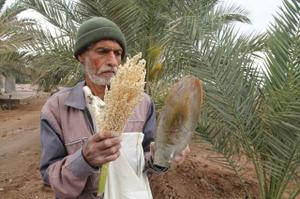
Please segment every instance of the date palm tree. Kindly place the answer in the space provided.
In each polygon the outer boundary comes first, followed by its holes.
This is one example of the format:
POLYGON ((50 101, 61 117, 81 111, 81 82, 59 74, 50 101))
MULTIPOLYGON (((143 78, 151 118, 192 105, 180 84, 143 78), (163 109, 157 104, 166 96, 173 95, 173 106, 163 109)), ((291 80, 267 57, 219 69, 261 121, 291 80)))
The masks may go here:
MULTIPOLYGON (((230 28, 219 30, 215 37, 211 37, 201 43, 200 48, 195 48, 193 54, 188 53, 184 56, 189 62, 192 71, 196 74, 205 82, 206 96, 206 106, 198 129, 202 138, 211 143, 214 149, 223 154, 216 161, 231 169, 237 174, 243 174, 243 166, 236 161, 235 155, 246 155, 252 163, 255 169, 259 186, 259 198, 270 199, 276 199, 283 198, 283 194, 289 198, 299 198, 300 190, 299 176, 300 166, 300 92, 299 88, 300 74, 300 2, 296 0, 284 0, 274 24, 271 25, 264 39, 264 63, 254 62, 252 46, 257 46, 260 40, 248 38, 248 42, 237 38, 230 28), (264 70, 258 70, 259 65, 264 70)), ((248 191, 247 195, 252 196, 248 191)))
POLYGON ((19 52, 18 48, 22 47, 24 44, 30 40, 30 36, 27 34, 19 34, 18 32, 22 26, 26 25, 31 23, 30 20, 19 20, 17 17, 18 14, 25 10, 24 8, 20 6, 17 2, 5 7, 6 0, 0 0, 0 72, 8 78, 11 78, 21 74, 24 75, 28 75, 27 72, 28 71, 24 66, 24 58, 25 52, 19 52))
MULTIPOLYGON (((104 16, 116 22, 121 28, 127 39, 129 56, 141 51, 147 62, 147 78, 148 82, 152 82, 168 73, 170 67, 175 66, 176 56, 181 53, 180 45, 196 45, 207 34, 214 31, 222 24, 236 21, 249 22, 245 11, 236 6, 217 8, 218 0, 190 0, 186 1, 168 0, 152 0, 148 1, 138 0, 129 0, 125 1, 117 0, 103 0, 99 1, 85 0, 76 1, 56 0, 22 0, 24 7, 32 9, 39 13, 53 26, 56 31, 49 32, 42 28, 29 27, 25 30, 31 32, 36 40, 30 48, 38 53, 39 60, 37 65, 40 69, 40 78, 38 82, 42 85, 53 86, 60 84, 72 84, 82 77, 81 67, 72 56, 72 49, 75 35, 78 25, 84 20, 92 16, 104 16), (173 34, 181 31, 181 35, 173 34), (47 82, 43 80, 47 78, 47 82)), ((181 64, 176 64, 178 68, 181 64)))

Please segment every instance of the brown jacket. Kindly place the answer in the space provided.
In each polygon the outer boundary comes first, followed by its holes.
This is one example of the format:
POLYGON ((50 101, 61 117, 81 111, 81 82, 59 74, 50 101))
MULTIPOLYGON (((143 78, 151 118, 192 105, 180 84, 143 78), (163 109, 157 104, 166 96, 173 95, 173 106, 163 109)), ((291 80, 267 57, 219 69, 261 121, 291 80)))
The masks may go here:
MULTIPOLYGON (((42 109, 41 116, 41 140, 42 146, 41 165, 40 169, 44 182, 50 185, 54 191, 57 198, 75 198, 88 199, 97 198, 95 195, 99 173, 98 169, 92 168, 84 159, 82 155, 82 146, 89 136, 94 133, 90 115, 86 107, 83 91, 84 82, 80 82, 75 87, 63 90, 51 96, 42 109)), ((150 141, 153 141, 156 123, 155 122, 155 113, 154 106, 150 98, 147 94, 143 94, 143 99, 136 107, 133 114, 128 121, 124 132, 143 132, 145 136, 143 142, 144 151, 148 153, 150 141)), ((149 154, 145 154, 145 157, 149 157, 149 154)))

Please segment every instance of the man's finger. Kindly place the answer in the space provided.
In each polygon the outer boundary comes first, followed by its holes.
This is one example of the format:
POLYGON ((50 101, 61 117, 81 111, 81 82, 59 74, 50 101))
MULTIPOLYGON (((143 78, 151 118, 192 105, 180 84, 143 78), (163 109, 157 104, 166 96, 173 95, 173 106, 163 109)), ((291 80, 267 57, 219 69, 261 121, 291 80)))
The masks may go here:
POLYGON ((155 142, 151 142, 150 145, 150 151, 153 152, 155 151, 155 142))
POLYGON ((108 162, 116 160, 120 155, 120 152, 119 151, 111 155, 107 156, 104 158, 105 162, 108 162))
POLYGON ((121 141, 121 137, 118 136, 118 137, 107 138, 103 139, 100 141, 96 143, 95 143, 97 150, 102 151, 108 149, 106 148, 110 148, 116 145, 120 145, 121 141))
POLYGON ((103 154, 103 156, 108 156, 113 154, 119 152, 120 148, 121 148, 121 144, 117 144, 113 146, 105 149, 103 150, 101 150, 101 154, 103 154))
POLYGON ((117 137, 111 133, 106 133, 100 132, 102 133, 97 133, 92 136, 92 140, 96 142, 98 142, 104 139, 108 138, 117 137))
POLYGON ((190 149, 188 145, 183 151, 182 154, 184 155, 188 155, 186 154, 190 153, 190 149))

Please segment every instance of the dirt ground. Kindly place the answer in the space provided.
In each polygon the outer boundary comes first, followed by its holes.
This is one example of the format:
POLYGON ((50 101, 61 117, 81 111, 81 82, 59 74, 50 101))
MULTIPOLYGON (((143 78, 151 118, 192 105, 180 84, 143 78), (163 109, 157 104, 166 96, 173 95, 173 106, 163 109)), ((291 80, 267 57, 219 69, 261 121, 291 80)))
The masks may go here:
MULTIPOLYGON (((39 116, 41 107, 47 98, 46 95, 39 95, 31 100, 26 104, 20 105, 13 110, 0 110, 0 199, 35 199, 39 198, 44 199, 53 198, 53 194, 50 188, 43 185, 39 173, 40 144, 39 141, 39 116)), ((226 199, 245 198, 245 193, 239 179, 231 172, 208 160, 209 157, 218 155, 206 149, 206 145, 194 140, 191 146, 191 153, 186 161, 179 167, 163 175, 152 175, 150 179, 153 193, 155 199, 196 199, 203 198, 207 199, 222 198, 226 199)), ((257 186, 253 169, 249 166, 245 175, 244 181, 254 196, 257 196, 257 186)))

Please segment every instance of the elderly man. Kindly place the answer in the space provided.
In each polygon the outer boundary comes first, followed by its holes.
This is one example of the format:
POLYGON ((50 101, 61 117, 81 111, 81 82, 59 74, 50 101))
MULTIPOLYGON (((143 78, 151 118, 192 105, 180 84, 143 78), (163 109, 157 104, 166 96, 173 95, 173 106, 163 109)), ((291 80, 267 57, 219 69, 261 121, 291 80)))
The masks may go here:
MULTIPOLYGON (((100 17, 93 17, 82 24, 78 31, 76 41, 74 48, 74 55, 79 62, 83 65, 85 73, 85 81, 79 83, 72 88, 66 89, 59 92, 50 97, 42 109, 41 116, 41 141, 42 145, 41 164, 40 170, 45 183, 50 185, 54 191, 57 198, 97 198, 96 195, 99 173, 99 168, 106 163, 117 160, 120 155, 121 142, 121 138, 108 133, 104 135, 94 131, 90 114, 86 106, 83 90, 83 86, 87 85, 91 90, 94 95, 103 99, 105 92, 105 87, 110 84, 110 80, 116 73, 119 65, 126 54, 126 42, 123 34, 117 25, 108 19, 100 17)), ((150 144, 154 139, 154 135, 156 126, 154 105, 149 96, 145 94, 142 100, 136 107, 133 114, 125 127, 125 132, 143 132, 144 138, 142 142, 145 156, 145 165, 144 172, 149 171, 163 172, 165 169, 158 168, 153 165, 152 158, 154 151, 150 144)), ((185 154, 190 150, 187 148, 183 153, 177 156, 174 161, 175 164, 179 164, 184 160, 185 154)))

